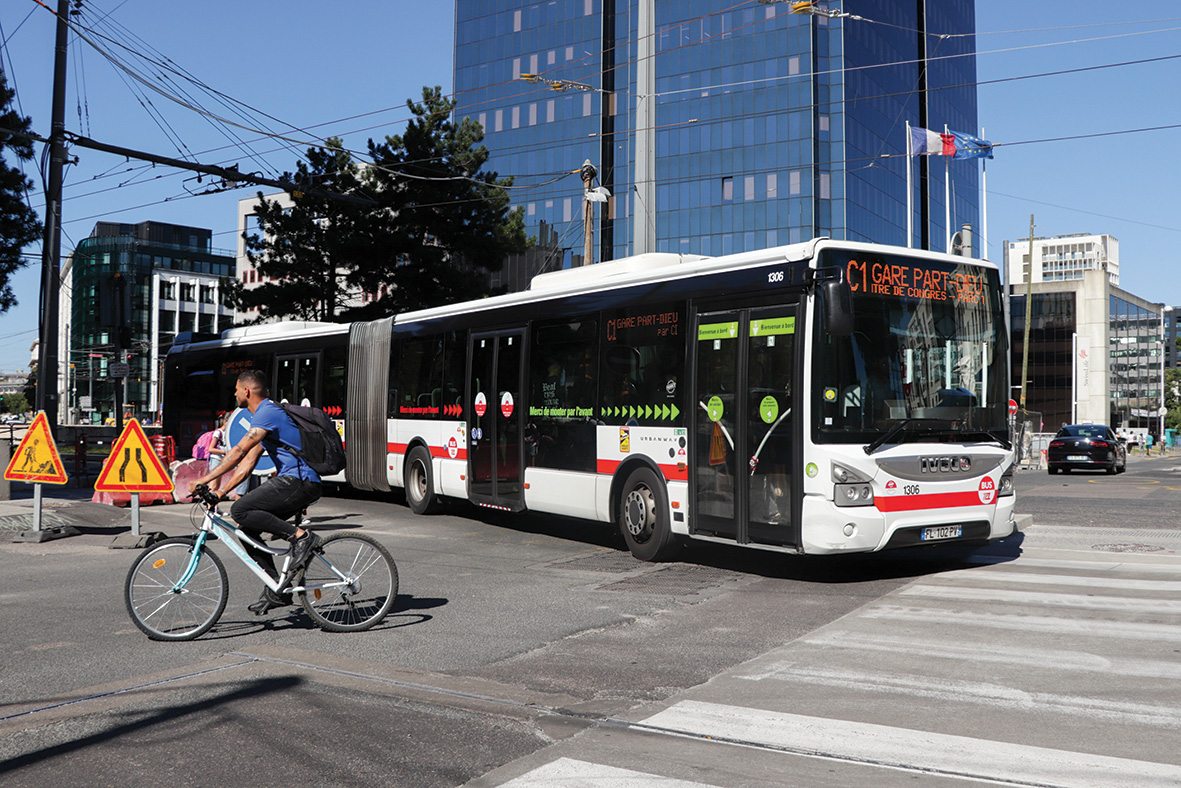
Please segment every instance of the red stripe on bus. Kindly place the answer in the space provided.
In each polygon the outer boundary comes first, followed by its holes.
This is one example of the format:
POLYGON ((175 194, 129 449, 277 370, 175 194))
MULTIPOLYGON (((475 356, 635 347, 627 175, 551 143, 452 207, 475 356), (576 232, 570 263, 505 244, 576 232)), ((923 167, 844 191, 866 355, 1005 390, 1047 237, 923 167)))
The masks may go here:
MULTIPOLYGON (((658 464, 658 466, 667 480, 672 481, 688 481, 688 471, 687 466, 680 465, 658 464)), ((616 460, 609 460, 597 459, 597 472, 601 474, 605 474, 609 475, 614 473, 622 463, 622 461, 616 460)))
POLYGON ((904 496, 875 497, 874 505, 879 511, 890 512, 922 510, 986 505, 981 500, 979 492, 974 490, 963 492, 928 494, 904 496))
MULTIPOLYGON (((435 447, 430 447, 431 456, 436 458, 466 460, 468 455, 466 448, 459 448, 455 457, 453 459, 446 447, 435 447)), ((387 443, 387 453, 406 455, 409 444, 404 443, 387 443)))

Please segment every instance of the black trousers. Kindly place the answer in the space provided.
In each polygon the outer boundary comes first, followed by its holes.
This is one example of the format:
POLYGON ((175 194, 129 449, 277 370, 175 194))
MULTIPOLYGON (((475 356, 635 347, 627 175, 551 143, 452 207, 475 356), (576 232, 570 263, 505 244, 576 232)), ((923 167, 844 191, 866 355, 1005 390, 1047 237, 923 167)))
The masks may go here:
MULTIPOLYGON (((321 484, 307 481, 291 476, 277 476, 268 480, 233 503, 230 513, 233 518, 246 533, 261 541, 265 532, 286 538, 294 536, 297 530, 288 520, 321 498, 321 484)), ((247 545, 243 545, 247 553, 274 578, 279 577, 272 556, 247 545)))

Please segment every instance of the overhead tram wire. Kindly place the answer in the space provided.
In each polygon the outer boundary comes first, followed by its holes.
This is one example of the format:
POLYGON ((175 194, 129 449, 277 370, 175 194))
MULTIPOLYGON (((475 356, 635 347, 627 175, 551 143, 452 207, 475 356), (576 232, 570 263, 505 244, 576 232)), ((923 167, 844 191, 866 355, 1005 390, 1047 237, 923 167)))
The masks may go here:
MULTIPOLYGON (((132 42, 136 46, 130 46, 114 41, 134 56, 138 57, 159 70, 162 82, 166 80, 191 101, 196 101, 182 85, 166 75, 171 74, 178 76, 184 83, 192 84, 214 98, 217 102, 240 118, 247 121, 252 120, 245 110, 289 128, 296 129, 293 125, 284 122, 254 107, 213 88, 132 32, 121 25, 112 22, 108 25, 120 35, 132 42), (144 50, 149 50, 155 55, 155 59, 144 55, 144 50)), ((249 143, 223 129, 219 129, 232 142, 252 153, 249 143)), ((302 151, 289 144, 287 148, 298 156, 302 156, 302 151)), ((266 168, 270 166, 259 158, 259 163, 266 168)))
MULTIPOLYGON (((215 124, 210 118, 211 114, 197 103, 198 99, 167 74, 171 73, 184 76, 181 72, 158 62, 144 54, 144 50, 155 51, 150 45, 132 34, 124 34, 110 22, 105 24, 117 34, 130 36, 136 47, 132 47, 92 27, 87 29, 90 33, 124 50, 139 60, 159 70, 154 77, 170 90, 155 87, 148 78, 140 74, 132 63, 123 61, 110 52, 77 33, 119 70, 125 71, 142 84, 175 102, 195 110, 212 126, 232 143, 236 143, 243 151, 266 171, 274 171, 273 167, 254 152, 238 137, 222 125, 215 124)), ((187 76, 186 80, 200 86, 208 92, 212 92, 208 87, 187 76)), ((178 151, 183 147, 182 156, 193 156, 182 143, 178 151)), ((228 107, 232 113, 237 111, 232 107, 228 107)), ((75 25, 75 31, 82 25, 75 25)))
MULTIPOLYGON (((1096 39, 1090 39, 1081 41, 1067 42, 1049 42, 1042 44, 1033 45, 1032 47, 1020 47, 1014 49, 1023 49, 1047 46, 1059 45, 1065 43, 1085 43, 1086 41, 1099 40, 1106 40, 1108 39, 1123 36, 1109 36, 1096 39)), ((278 135, 251 128, 250 131, 257 133, 263 136, 273 136, 282 139, 290 139, 282 135, 278 135)), ((739 4, 715 13, 723 13, 739 7, 745 4, 739 4)), ((893 65, 891 64, 875 64, 871 66, 859 67, 857 68, 863 68, 880 67, 884 65, 893 65)), ((669 27, 671 28, 675 27, 682 26, 688 22, 683 21, 669 27)), ((298 144, 306 144, 310 147, 315 147, 311 143, 306 141, 298 144)), ((678 91, 673 91, 660 95, 670 95, 678 91)), ((317 124, 317 126, 308 128, 317 128, 327 124, 317 124)), ((695 90, 711 89, 712 88, 700 87, 695 90)), ((364 129, 361 131, 371 130, 379 127, 371 127, 368 129, 364 129)), ((682 45, 685 46, 695 43, 702 43, 702 41, 695 42, 690 42, 690 44, 682 45)), ((995 50, 1003 52, 1008 51, 1014 51, 1011 49, 1004 50, 995 50)), ((470 110, 472 107, 464 107, 465 111, 470 110)), ((1150 32, 1168 32, 1166 31, 1147 31, 1150 32)), ((350 153, 357 154, 357 151, 349 151, 350 153)), ((731 29, 728 33, 733 33, 735 29, 731 29)), ((496 100, 499 101, 503 101, 503 97, 496 100)), ((480 89, 484 89, 491 86, 485 86, 480 89)), ((1141 33, 1131 34, 1132 35, 1141 35, 1141 33)), ((702 16, 694 19, 706 18, 702 16)), ((975 53, 978 54, 989 54, 987 53, 975 53)), ((344 132, 347 133, 357 133, 355 132, 344 132)), ((452 96, 458 95, 460 94, 452 94, 452 96)), ((376 112, 380 112, 385 110, 379 110, 376 112)), ((914 62, 912 61, 902 61, 905 62, 914 62)), ((687 20, 691 22, 695 20, 687 20)), ((499 83, 503 85, 507 83, 499 83)), ((34 0, 36 3, 38 0, 34 0)))
MULTIPOLYGON (((698 87, 698 89, 693 89, 696 90, 705 90, 705 87, 698 87)), ((535 187, 517 187, 520 188, 537 188, 535 187)), ((399 174, 405 175, 405 172, 399 172, 399 174)), ((519 177, 527 177, 525 176, 516 176, 519 177)), ((542 184, 535 184, 538 185, 544 185, 542 184)), ((268 135, 264 135, 262 136, 266 136, 268 135)))

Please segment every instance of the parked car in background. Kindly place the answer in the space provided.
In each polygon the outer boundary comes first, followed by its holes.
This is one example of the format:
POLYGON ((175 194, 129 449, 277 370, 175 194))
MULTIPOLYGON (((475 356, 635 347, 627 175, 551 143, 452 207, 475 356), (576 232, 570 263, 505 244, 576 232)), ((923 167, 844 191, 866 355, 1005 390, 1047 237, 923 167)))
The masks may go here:
POLYGON ((1126 470, 1127 452, 1125 441, 1108 426, 1095 424, 1063 426, 1049 444, 1047 453, 1048 469, 1049 474, 1056 474, 1060 471, 1068 473, 1074 470, 1105 470, 1108 474, 1121 473, 1126 470))

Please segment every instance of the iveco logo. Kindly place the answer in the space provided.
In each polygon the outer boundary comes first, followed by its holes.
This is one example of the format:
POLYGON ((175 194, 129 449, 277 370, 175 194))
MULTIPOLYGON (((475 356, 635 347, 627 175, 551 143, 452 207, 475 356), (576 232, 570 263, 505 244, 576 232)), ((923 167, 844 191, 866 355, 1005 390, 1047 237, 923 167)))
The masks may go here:
POLYGON ((968 472, 971 468, 971 457, 964 456, 962 457, 926 457, 920 458, 920 473, 949 473, 968 472))

